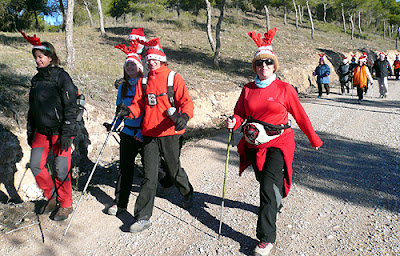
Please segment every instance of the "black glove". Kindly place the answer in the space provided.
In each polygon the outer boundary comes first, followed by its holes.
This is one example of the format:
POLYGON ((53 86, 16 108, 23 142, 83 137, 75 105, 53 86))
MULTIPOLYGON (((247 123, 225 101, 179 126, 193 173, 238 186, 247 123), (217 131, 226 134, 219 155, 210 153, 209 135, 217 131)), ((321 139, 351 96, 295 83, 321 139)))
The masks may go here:
POLYGON ((105 122, 104 121, 103 125, 106 129, 108 133, 110 130, 111 132, 112 124, 105 122))
POLYGON ((131 113, 131 112, 127 106, 123 103, 120 103, 117 107, 117 111, 116 116, 117 114, 118 118, 123 119, 131 113))
POLYGON ((30 147, 32 147, 32 142, 33 144, 35 133, 33 132, 29 132, 28 130, 27 135, 27 142, 30 147))
POLYGON ((187 125, 188 119, 189 121, 189 117, 186 113, 182 113, 177 119, 175 123, 175 130, 178 131, 185 129, 187 125))
POLYGON ((67 152, 69 148, 70 147, 72 142, 72 138, 68 136, 64 135, 61 135, 60 140, 60 144, 61 152, 64 151, 66 151, 67 152))

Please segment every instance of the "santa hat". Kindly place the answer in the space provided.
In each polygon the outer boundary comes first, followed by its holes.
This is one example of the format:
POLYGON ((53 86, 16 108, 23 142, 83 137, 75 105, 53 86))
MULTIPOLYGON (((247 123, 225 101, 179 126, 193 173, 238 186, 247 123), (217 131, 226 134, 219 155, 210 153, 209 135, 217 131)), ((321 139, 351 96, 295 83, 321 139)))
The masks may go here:
POLYGON ((352 56, 351 60, 354 61, 356 60, 356 57, 355 56, 357 55, 351 54, 351 58, 352 56))
POLYGON ((42 44, 40 40, 40 38, 36 37, 36 35, 35 33, 33 37, 29 36, 27 36, 23 31, 19 30, 19 32, 23 35, 24 39, 32 45, 34 49, 37 49, 50 51, 50 49, 42 44))
POLYGON ((135 41, 131 41, 131 45, 132 46, 128 47, 124 44, 120 45, 122 44, 115 45, 114 47, 121 50, 126 54, 127 54, 127 57, 124 64, 124 69, 125 67, 127 62, 134 62, 141 72, 142 74, 143 72, 143 67, 140 55, 137 54, 138 44, 139 44, 136 39, 135 41))
POLYGON ((399 54, 396 54, 396 58, 398 61, 399 57, 399 54))
POLYGON ((153 39, 152 39, 147 42, 140 40, 138 40, 138 42, 146 47, 146 59, 147 61, 151 59, 154 60, 158 60, 162 62, 166 62, 167 60, 166 56, 163 49, 160 44, 159 38, 155 38, 153 39))
POLYGON ((379 55, 381 55, 385 56, 387 55, 383 52, 380 52, 379 55))
POLYGON ((360 62, 364 63, 364 65, 367 61, 367 57, 365 55, 361 55, 363 56, 360 56, 359 61, 360 62))
POLYGON ((279 69, 279 64, 276 56, 273 51, 271 44, 277 30, 276 28, 272 28, 274 29, 270 30, 266 33, 264 33, 264 38, 261 38, 261 34, 254 31, 252 32, 248 32, 248 35, 251 37, 258 47, 252 62, 252 68, 255 73, 256 71, 256 66, 255 64, 257 60, 263 59, 267 59, 269 58, 274 60, 275 73, 279 69))
POLYGON ((347 64, 348 62, 348 58, 345 56, 343 56, 343 61, 342 59, 343 64, 347 64))
POLYGON ((137 39, 144 41, 146 41, 145 35, 144 34, 144 30, 141 26, 140 28, 134 29, 132 29, 131 33, 129 35, 129 40, 132 41, 136 40, 137 39))

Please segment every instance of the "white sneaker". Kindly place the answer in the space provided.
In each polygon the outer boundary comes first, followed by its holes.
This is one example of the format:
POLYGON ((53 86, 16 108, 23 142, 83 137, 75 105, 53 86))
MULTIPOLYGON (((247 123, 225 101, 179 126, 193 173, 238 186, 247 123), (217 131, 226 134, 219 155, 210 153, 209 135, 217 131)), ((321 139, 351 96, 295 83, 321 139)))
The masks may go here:
POLYGON ((122 212, 122 211, 126 211, 126 208, 120 208, 115 204, 113 205, 107 209, 107 214, 114 216, 115 216, 122 212))
POLYGON ((271 251, 273 248, 273 243, 261 242, 259 242, 259 243, 256 247, 254 251, 254 256, 264 256, 269 255, 271 251))
POLYGON ((142 219, 137 221, 133 224, 130 227, 130 232, 132 233, 136 233, 144 231, 144 230, 149 228, 151 225, 150 220, 142 219))

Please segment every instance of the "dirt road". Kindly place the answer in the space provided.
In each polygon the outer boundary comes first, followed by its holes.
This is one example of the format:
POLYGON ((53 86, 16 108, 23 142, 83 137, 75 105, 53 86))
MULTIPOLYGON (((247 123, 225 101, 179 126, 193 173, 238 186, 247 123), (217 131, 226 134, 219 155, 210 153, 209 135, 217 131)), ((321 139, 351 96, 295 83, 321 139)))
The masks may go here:
MULTIPOLYGON (((278 218, 278 236, 274 255, 400 255, 400 226, 399 222, 400 200, 400 162, 399 158, 400 140, 400 82, 389 80, 389 97, 385 99, 378 98, 378 85, 368 92, 362 104, 357 104, 355 89, 351 95, 338 95, 338 88, 333 88, 330 98, 317 99, 315 95, 302 99, 303 105, 311 119, 315 129, 325 143, 318 152, 311 148, 307 139, 293 123, 297 145, 294 163, 294 183, 289 195, 283 202, 284 208, 278 218)), ((68 222, 53 222, 46 216, 23 220, 32 223, 41 222, 20 230, 0 235, 0 255, 202 255, 250 255, 257 242, 255 234, 258 200, 258 187, 251 169, 247 170, 242 177, 238 176, 238 157, 235 146, 231 151, 221 237, 218 241, 218 231, 227 137, 225 132, 215 137, 186 143, 183 149, 182 162, 195 188, 195 206, 189 211, 180 208, 181 198, 176 189, 166 199, 156 198, 151 228, 139 234, 132 234, 127 231, 131 222, 134 203, 139 187, 136 179, 127 213, 114 217, 105 214, 101 211, 112 202, 115 173, 100 170, 96 173, 87 195, 83 199, 68 233, 64 240, 60 240, 68 222)), ((80 194, 75 193, 75 203, 80 194)))

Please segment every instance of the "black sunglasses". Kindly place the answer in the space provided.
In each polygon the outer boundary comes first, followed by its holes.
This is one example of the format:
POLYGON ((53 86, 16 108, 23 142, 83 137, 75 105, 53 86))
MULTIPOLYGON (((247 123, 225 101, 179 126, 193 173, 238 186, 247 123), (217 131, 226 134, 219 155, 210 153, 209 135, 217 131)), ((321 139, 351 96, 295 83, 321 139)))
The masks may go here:
POLYGON ((256 60, 255 64, 257 65, 255 66, 263 66, 263 62, 264 63, 267 65, 272 65, 274 64, 274 60, 272 59, 258 59, 260 60, 256 60))

